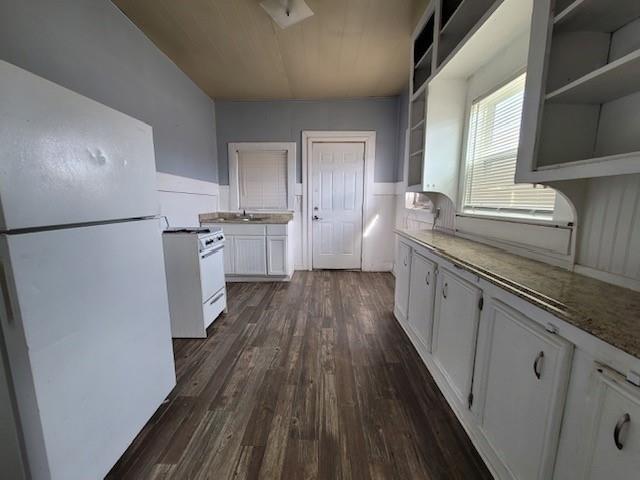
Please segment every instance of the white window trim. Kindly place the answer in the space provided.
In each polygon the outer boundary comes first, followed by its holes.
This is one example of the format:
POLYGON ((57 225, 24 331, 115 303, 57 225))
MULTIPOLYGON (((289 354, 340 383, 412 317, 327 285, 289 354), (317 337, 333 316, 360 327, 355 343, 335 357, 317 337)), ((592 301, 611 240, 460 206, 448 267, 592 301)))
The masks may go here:
POLYGON ((474 102, 489 95, 527 71, 526 67, 520 66, 510 71, 509 75, 504 75, 491 86, 476 94, 472 98, 469 94, 466 103, 461 152, 459 163, 458 191, 460 192, 456 206, 456 235, 492 245, 526 257, 568 268, 572 265, 575 255, 575 230, 574 223, 577 214, 571 202, 565 199, 562 193, 556 189, 556 205, 554 209, 554 219, 550 220, 531 218, 504 217, 486 214, 475 214, 464 211, 464 197, 466 162, 471 110, 474 102), (564 244, 555 252, 526 244, 520 243, 516 240, 518 228, 523 225, 536 225, 542 228, 565 228, 571 231, 570 239, 566 245, 567 249, 565 254, 564 244), (458 217, 482 220, 489 222, 500 222, 504 227, 499 238, 490 238, 474 229, 465 232, 458 229, 458 217), (568 208, 571 212, 574 220, 557 219, 558 215, 566 215, 568 208), (557 205, 561 202, 562 206, 557 205))
MULTIPOLYGON (((240 198, 239 189, 238 151, 244 150, 259 151, 282 150, 287 152, 287 210, 293 211, 295 206, 296 158, 296 142, 233 142, 228 144, 229 174, 229 208, 232 212, 240 210, 239 203, 240 198)), ((266 209, 257 211, 274 211, 266 209)))

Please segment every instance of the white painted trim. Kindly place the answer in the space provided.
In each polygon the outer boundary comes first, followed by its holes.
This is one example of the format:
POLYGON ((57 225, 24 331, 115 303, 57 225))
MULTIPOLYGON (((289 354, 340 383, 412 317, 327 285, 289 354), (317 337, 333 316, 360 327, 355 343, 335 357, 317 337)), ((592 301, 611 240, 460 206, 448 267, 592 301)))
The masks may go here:
POLYGON ((294 201, 294 193, 296 181, 296 142, 230 142, 228 146, 229 178, 229 206, 230 210, 235 211, 239 210, 238 160, 237 153, 240 150, 287 150, 287 210, 293 210, 295 206, 294 201))
POLYGON ((403 188, 402 182, 379 182, 373 184, 373 195, 397 195, 399 188, 403 188))
POLYGON ((631 289, 636 291, 640 291, 640 280, 619 275, 608 272, 595 269, 594 268, 578 264, 574 264, 574 272, 599 280, 625 288, 631 289))
MULTIPOLYGON (((374 192, 374 180, 376 131, 302 131, 302 159, 303 203, 302 207, 303 227, 303 263, 307 270, 312 270, 312 237, 310 217, 311 213, 311 207, 309 202, 311 185, 311 164, 313 143, 322 142, 361 142, 365 143, 364 166, 363 226, 363 233, 369 219, 370 209, 374 192)), ((363 271, 373 270, 369 249, 363 234, 362 246, 362 260, 361 267, 363 271)))
POLYGON ((156 172, 156 180, 157 190, 159 191, 205 195, 216 196, 219 194, 219 187, 217 183, 190 178, 162 172, 156 172))

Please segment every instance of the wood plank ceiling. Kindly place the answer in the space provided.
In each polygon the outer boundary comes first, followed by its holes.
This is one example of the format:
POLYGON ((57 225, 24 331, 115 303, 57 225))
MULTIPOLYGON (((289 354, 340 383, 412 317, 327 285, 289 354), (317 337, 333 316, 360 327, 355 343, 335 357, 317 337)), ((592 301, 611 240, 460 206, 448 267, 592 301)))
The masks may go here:
POLYGON ((339 98, 395 95, 402 91, 408 81, 410 34, 418 13, 424 6, 425 0, 306 0, 314 16, 284 30, 280 29, 260 6, 260 0, 112 0, 116 5, 171 59, 213 99, 300 99, 339 98))

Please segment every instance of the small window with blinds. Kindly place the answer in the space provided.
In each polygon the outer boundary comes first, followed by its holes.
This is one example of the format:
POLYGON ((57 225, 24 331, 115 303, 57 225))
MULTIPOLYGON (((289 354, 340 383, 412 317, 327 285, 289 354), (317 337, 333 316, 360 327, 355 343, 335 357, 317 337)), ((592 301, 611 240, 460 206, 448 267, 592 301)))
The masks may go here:
POLYGON ((247 210, 286 210, 288 197, 287 184, 287 168, 288 154, 287 150, 240 150, 237 152, 238 158, 238 174, 239 208, 247 210))
POLYGON ((486 96, 474 101, 471 108, 465 167, 464 193, 462 209, 463 213, 515 218, 535 218, 543 220, 552 220, 555 202, 555 190, 530 184, 515 184, 514 179, 521 121, 525 81, 525 73, 515 79, 486 96))

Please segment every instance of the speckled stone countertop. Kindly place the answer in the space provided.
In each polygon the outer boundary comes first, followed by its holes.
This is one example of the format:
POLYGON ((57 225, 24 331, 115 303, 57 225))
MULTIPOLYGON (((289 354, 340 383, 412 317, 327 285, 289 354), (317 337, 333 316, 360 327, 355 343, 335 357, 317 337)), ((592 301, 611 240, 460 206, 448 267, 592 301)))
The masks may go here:
POLYGON ((226 223, 249 224, 286 224, 293 220, 293 212, 265 213, 252 213, 256 218, 249 221, 238 217, 238 212, 214 212, 212 213, 199 214, 199 219, 201 224, 208 223, 226 223))
POLYGON ((399 230, 395 232, 421 245, 453 263, 518 296, 631 355, 640 358, 640 292, 620 287, 540 262, 532 260, 483 244, 440 232, 428 230, 399 230))

